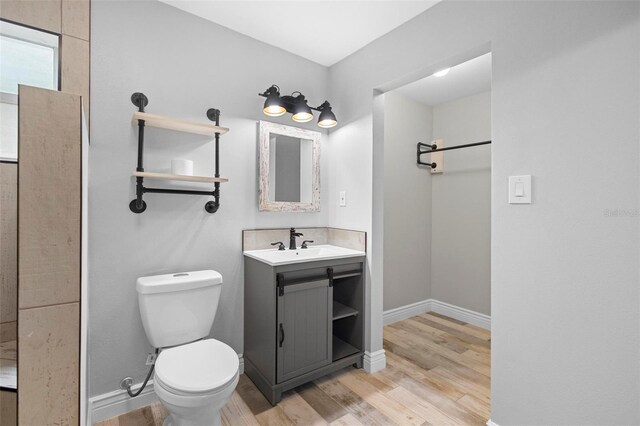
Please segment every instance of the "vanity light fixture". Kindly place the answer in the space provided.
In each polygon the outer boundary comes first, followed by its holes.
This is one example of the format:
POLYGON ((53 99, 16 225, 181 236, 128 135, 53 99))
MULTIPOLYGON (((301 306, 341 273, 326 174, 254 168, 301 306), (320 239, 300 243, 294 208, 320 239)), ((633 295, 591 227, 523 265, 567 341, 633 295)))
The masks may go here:
POLYGON ((337 120, 329 102, 325 100, 319 107, 310 107, 304 95, 298 91, 294 92, 290 95, 281 96, 279 86, 273 85, 258 95, 266 98, 263 109, 264 114, 271 117, 276 117, 281 116, 286 112, 292 113, 292 121, 301 123, 310 122, 313 118, 312 110, 319 111, 318 126, 324 128, 330 128, 337 125, 337 120))
POLYGON ((432 74, 433 76, 438 77, 442 77, 448 74, 451 68, 446 68, 432 74))
POLYGON ((324 128, 329 128, 333 127, 337 124, 337 120, 328 101, 326 101, 318 107, 318 111, 321 111, 318 120, 318 126, 324 128))
POLYGON ((266 98, 263 109, 264 114, 268 116, 274 117, 283 116, 287 111, 280 100, 280 94, 277 86, 273 85, 262 95, 267 97, 266 98))
POLYGON ((293 92, 299 94, 294 97, 292 116, 292 120, 298 122, 302 123, 311 121, 313 119, 313 115, 310 107, 309 107, 305 98, 300 92, 293 92))

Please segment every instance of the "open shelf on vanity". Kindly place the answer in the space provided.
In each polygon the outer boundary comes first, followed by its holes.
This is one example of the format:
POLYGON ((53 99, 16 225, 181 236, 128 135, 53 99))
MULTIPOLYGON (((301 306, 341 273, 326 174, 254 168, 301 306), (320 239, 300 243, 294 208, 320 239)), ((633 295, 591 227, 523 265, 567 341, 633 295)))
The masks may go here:
POLYGON ((360 352, 361 351, 357 348, 334 335, 333 334, 332 341, 332 362, 360 352))
POLYGON ((352 316, 357 316, 359 312, 355 309, 351 307, 334 300, 333 303, 333 316, 332 318, 334 321, 337 320, 352 316))
POLYGON ((362 332, 364 325, 364 320, 360 314, 364 308, 363 282, 362 269, 346 269, 333 274, 332 339, 332 360, 336 361, 363 351, 363 341, 362 332))

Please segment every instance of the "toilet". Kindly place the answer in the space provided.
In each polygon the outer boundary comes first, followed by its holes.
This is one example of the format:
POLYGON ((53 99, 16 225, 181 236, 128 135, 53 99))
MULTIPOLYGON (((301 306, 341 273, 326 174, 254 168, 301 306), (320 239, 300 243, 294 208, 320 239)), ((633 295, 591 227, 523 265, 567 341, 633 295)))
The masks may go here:
POLYGON ((143 326, 150 343, 161 350, 155 364, 154 380, 154 391, 169 413, 163 426, 207 426, 220 424, 220 412, 231 396, 239 380, 239 359, 235 351, 225 343, 207 337, 213 324, 221 292, 222 276, 214 270, 199 271, 142 277, 137 280, 136 287, 143 326))

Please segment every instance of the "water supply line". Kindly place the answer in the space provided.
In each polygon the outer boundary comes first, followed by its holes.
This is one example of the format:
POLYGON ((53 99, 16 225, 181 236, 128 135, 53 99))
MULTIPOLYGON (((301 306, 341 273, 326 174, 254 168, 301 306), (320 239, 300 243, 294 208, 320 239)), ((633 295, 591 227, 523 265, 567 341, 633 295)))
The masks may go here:
MULTIPOLYGON (((127 377, 122 380, 120 384, 121 389, 126 390, 129 396, 133 398, 138 396, 144 389, 153 373, 155 365, 155 360, 152 365, 151 363, 151 367, 142 385, 136 392, 132 392, 131 388, 133 383, 133 379, 131 377, 127 377)), ((159 352, 159 348, 155 348, 155 359, 156 359, 159 352)))

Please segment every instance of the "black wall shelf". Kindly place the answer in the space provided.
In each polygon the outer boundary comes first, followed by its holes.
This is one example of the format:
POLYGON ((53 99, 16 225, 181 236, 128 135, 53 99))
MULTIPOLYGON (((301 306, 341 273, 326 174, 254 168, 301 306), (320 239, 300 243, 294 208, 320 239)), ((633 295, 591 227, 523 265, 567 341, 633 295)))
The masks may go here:
POLYGON ((137 165, 136 169, 132 174, 136 179, 136 198, 130 202, 129 207, 132 212, 138 214, 146 211, 147 205, 142 197, 146 193, 197 195, 211 196, 215 200, 206 202, 205 210, 210 213, 216 213, 220 206, 220 184, 229 180, 225 178, 221 178, 219 172, 219 137, 230 129, 219 126, 220 110, 211 108, 207 112, 207 118, 216 124, 186 120, 146 113, 144 109, 148 104, 148 99, 143 93, 137 92, 131 95, 131 101, 139 110, 133 114, 132 122, 138 125, 138 142, 137 165), (143 165, 144 139, 144 130, 146 126, 155 127, 170 130, 215 137, 215 172, 213 177, 207 176, 190 176, 165 173, 145 172, 143 165), (214 190, 193 190, 162 188, 152 188, 144 186, 144 178, 149 179, 183 181, 214 184, 214 190))

